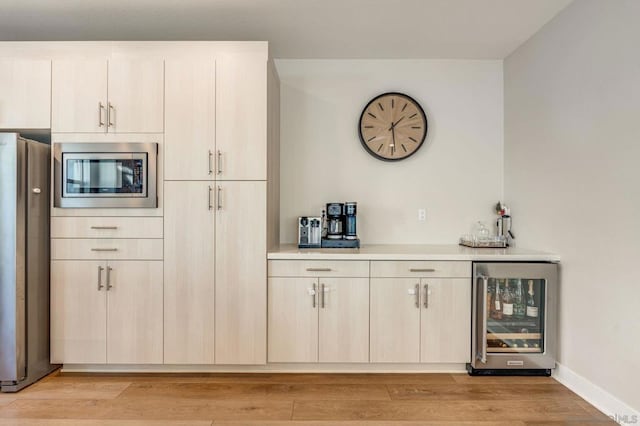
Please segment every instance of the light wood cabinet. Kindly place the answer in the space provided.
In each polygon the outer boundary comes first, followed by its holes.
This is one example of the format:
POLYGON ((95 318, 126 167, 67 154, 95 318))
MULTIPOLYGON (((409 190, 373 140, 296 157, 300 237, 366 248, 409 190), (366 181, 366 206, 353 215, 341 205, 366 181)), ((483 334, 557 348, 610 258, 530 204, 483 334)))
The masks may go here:
POLYGON ((139 60, 107 59, 82 60, 54 59, 52 67, 51 99, 52 109, 51 132, 64 133, 91 133, 98 132, 121 133, 163 133, 164 111, 164 65, 162 60, 150 59, 139 60))
POLYGON ((165 231, 164 332, 164 344, 165 364, 214 364, 214 338, 215 262, 214 249, 215 211, 213 207, 213 182, 192 181, 166 181, 165 186, 165 231), (188 214, 184 210, 189 205, 188 214))
POLYGON ((471 332, 470 316, 471 308, 471 284, 469 279, 461 278, 371 278, 371 362, 423 363, 461 363, 469 361, 471 332))
POLYGON ((166 181, 165 186, 165 330, 165 363, 189 364, 264 364, 266 360, 266 182, 242 182, 166 181), (186 213, 185 206, 190 206, 186 213))
POLYGON ((471 284, 469 279, 461 278, 452 278, 448 279, 421 279, 422 293, 421 328, 421 362, 429 362, 464 363, 470 361, 471 297, 471 284))
POLYGON ((318 358, 319 362, 354 362, 365 363, 369 361, 369 280, 365 278, 320 278, 319 326, 319 351, 318 358))
POLYGON ((174 59, 166 61, 165 97, 165 119, 166 123, 165 144, 167 152, 166 180, 267 180, 267 61, 261 56, 227 54, 215 59, 174 59))
POLYGON ((240 182, 216 182, 215 269, 216 282, 215 297, 215 359, 217 364, 264 364, 266 360, 266 305, 267 299, 266 266, 266 181, 254 181, 240 182))
POLYGON ((221 157, 217 159, 216 175, 218 180, 267 180, 267 62, 264 58, 247 55, 226 55, 216 62, 216 149, 221 157))
POLYGON ((105 276, 106 262, 94 261, 62 261, 52 260, 51 268, 51 363, 107 363, 106 348, 107 306, 106 289, 104 281, 105 276))
POLYGON ((215 104, 216 64, 214 59, 189 60, 185 59, 166 60, 165 77, 165 151, 167 160, 165 164, 165 180, 214 180, 216 176, 215 171, 218 158, 215 145, 216 117, 215 104))
POLYGON ((268 278, 268 359, 269 363, 288 362, 318 362, 318 296, 318 278, 287 278, 268 278))
POLYGON ((371 278, 371 333, 370 340, 371 362, 382 362, 415 363, 420 362, 420 309, 418 299, 420 280, 408 278, 371 278))
POLYGON ((51 360, 55 363, 81 363, 85 364, 102 363, 152 364, 162 362, 162 261, 76 261, 54 260, 51 265, 51 301, 52 305, 51 344, 51 360))
POLYGON ((268 302, 268 336, 268 362, 369 362, 369 283, 367 278, 340 278, 270 277, 269 281, 268 302))
POLYGON ((163 279, 162 262, 156 261, 109 261, 106 267, 111 268, 107 294, 107 363, 142 364, 161 364, 163 360, 163 279))
POLYGON ((0 129, 50 129, 51 87, 51 61, 35 59, 0 59, 0 129))

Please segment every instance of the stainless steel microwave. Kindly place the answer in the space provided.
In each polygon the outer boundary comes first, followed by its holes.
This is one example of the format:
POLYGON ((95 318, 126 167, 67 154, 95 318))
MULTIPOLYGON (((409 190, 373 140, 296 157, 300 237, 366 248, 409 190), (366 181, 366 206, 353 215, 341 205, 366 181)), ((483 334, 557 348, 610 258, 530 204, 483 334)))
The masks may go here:
POLYGON ((54 207, 68 208, 157 208, 157 165, 158 143, 55 143, 53 148, 54 158, 54 207))

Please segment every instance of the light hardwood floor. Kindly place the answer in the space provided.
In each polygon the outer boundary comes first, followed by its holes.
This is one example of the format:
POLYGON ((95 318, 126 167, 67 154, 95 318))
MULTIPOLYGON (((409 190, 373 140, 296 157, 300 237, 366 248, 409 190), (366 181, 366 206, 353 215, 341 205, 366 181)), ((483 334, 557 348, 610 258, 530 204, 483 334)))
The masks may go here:
POLYGON ((55 373, 17 394, 0 394, 0 425, 214 425, 293 426, 310 424, 317 426, 340 425, 413 425, 557 425, 568 424, 585 425, 616 424, 552 378, 515 377, 470 377, 464 374, 181 374, 169 375, 135 374, 65 374, 55 373))

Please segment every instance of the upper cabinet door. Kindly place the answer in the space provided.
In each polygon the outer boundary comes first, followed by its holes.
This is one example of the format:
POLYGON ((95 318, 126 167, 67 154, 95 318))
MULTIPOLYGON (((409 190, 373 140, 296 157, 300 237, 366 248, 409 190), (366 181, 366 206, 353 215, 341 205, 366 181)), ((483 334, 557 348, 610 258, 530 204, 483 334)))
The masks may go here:
POLYGON ((51 82, 51 60, 25 60, 1 59, 0 64, 0 128, 13 129, 19 128, 46 129, 50 128, 51 82))
POLYGON ((163 127, 164 61, 152 59, 144 60, 109 60, 108 75, 108 120, 109 132, 124 133, 163 133, 163 127))
POLYGON ((52 66, 52 101, 51 124, 52 132, 62 133, 67 132, 83 132, 90 133, 107 131, 107 60, 54 60, 52 66))
POLYGON ((262 58, 255 58, 239 55, 230 55, 217 60, 217 96, 216 147, 217 151, 216 166, 216 180, 266 180, 267 136, 267 62, 262 58))
POLYGON ((207 60, 170 60, 165 63, 165 157, 170 160, 165 163, 165 180, 215 180, 215 146, 215 59, 207 60))

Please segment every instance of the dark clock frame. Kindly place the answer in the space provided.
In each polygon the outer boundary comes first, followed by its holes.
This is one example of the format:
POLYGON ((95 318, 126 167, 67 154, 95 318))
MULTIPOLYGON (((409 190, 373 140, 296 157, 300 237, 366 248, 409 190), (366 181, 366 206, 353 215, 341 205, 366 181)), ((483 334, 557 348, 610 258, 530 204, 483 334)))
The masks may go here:
POLYGON ((379 160, 390 162, 395 162, 407 159, 409 158, 418 152, 426 139, 428 132, 428 122, 427 117, 422 107, 419 102, 410 96, 399 92, 387 92, 376 96, 369 101, 365 106, 362 111, 358 121, 358 133, 361 144, 367 153, 379 160), (412 153, 404 157, 395 159, 391 158, 386 158, 371 150, 366 143, 362 134, 362 120, 366 111, 370 105, 382 97, 388 96, 390 95, 403 97, 412 102, 416 105, 418 110, 424 119, 425 127, 424 134, 417 147, 412 153))

